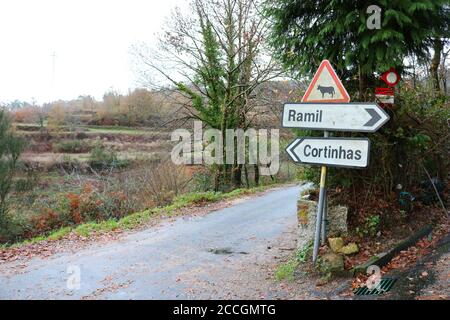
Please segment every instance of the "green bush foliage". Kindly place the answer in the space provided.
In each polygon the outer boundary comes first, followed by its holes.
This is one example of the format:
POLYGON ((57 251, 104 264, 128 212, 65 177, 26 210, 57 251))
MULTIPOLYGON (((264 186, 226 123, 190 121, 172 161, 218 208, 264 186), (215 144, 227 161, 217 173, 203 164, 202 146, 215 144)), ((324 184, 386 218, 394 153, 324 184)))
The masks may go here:
POLYGON ((0 229, 8 208, 7 198, 13 184, 13 179, 18 163, 19 157, 25 146, 25 141, 19 137, 15 136, 11 128, 11 123, 8 115, 5 110, 0 109, 0 229))
MULTIPOLYGON (((377 132, 370 135, 371 147, 370 162, 368 168, 362 170, 335 168, 329 168, 327 178, 327 185, 330 189, 339 190, 334 200, 350 206, 350 220, 357 218, 359 226, 366 224, 366 218, 374 214, 381 215, 379 224, 383 224, 383 215, 392 214, 387 205, 396 206, 398 201, 396 191, 396 186, 401 184, 402 190, 416 193, 422 181, 428 179, 424 167, 432 177, 436 177, 442 181, 446 181, 449 171, 450 159, 447 154, 450 147, 450 141, 447 121, 450 117, 450 106, 448 97, 436 95, 428 89, 423 87, 412 88, 406 84, 402 84, 396 98, 395 105, 391 108, 386 109, 392 119, 377 132), (380 200, 379 207, 375 206, 368 208, 365 200, 374 197, 380 200), (386 204, 380 203, 386 200, 386 204)), ((320 170, 317 166, 313 167, 305 166, 301 178, 319 183, 320 170)), ((365 136, 357 133, 334 133, 334 136, 365 136)))
POLYGON ((89 164, 92 169, 99 170, 105 170, 115 168, 119 168, 127 166, 127 161, 123 160, 119 160, 116 153, 112 150, 108 150, 100 143, 96 143, 91 152, 89 158, 89 164))
POLYGON ((75 226, 87 222, 95 222, 112 220, 117 220, 130 213, 135 211, 134 202, 126 196, 124 192, 107 190, 102 190, 90 184, 84 184, 81 189, 75 192, 59 192, 50 197, 37 197, 33 203, 26 212, 17 212, 25 209, 22 207, 11 208, 7 215, 6 223, 0 230, 0 242, 15 242, 24 239, 46 234, 57 228, 75 226))
POLYGON ((90 146, 80 140, 63 140, 53 145, 53 149, 55 152, 70 153, 80 153, 88 151, 90 148, 90 146))

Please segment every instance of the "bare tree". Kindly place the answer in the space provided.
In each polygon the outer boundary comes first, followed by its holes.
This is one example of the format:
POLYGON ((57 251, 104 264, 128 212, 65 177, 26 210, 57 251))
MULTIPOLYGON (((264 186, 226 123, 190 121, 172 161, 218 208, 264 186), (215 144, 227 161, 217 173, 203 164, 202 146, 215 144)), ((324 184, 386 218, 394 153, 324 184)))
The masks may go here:
MULTIPOLYGON (((260 85, 280 76, 283 72, 267 49, 265 40, 269 27, 269 21, 263 18, 257 10, 260 4, 259 0, 193 0, 190 5, 189 15, 176 8, 160 38, 158 49, 151 50, 142 46, 135 47, 134 51, 140 64, 145 67, 141 72, 150 85, 157 86, 155 74, 162 75, 171 88, 181 94, 177 102, 180 107, 180 117, 176 120, 198 119, 210 127, 220 129, 224 135, 226 129, 247 128, 252 125, 254 118, 248 116, 256 105, 255 92, 260 85)), ((241 185, 241 165, 235 164, 231 166, 223 165, 220 172, 223 178, 232 177, 236 185, 241 185)))
POLYGON ((450 54, 450 41, 446 41, 445 43, 444 41, 444 46, 442 52, 441 64, 439 70, 439 78, 441 79, 443 88, 443 92, 446 96, 447 92, 449 74, 449 67, 447 63, 447 60, 450 54))

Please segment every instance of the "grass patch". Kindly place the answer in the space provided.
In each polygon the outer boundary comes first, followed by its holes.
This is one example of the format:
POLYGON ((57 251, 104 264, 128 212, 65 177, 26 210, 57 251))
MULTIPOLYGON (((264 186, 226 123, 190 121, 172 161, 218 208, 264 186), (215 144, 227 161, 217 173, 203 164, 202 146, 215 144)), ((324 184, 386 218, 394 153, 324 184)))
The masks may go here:
POLYGON ((124 217, 117 222, 117 226, 121 229, 128 230, 135 228, 145 223, 150 220, 154 213, 154 210, 145 210, 140 212, 134 213, 124 217))
POLYGON ((232 199, 240 196, 253 194, 267 190, 267 189, 275 187, 275 185, 266 185, 264 186, 260 186, 247 189, 246 188, 242 188, 236 189, 230 192, 223 194, 223 198, 226 199, 232 199))
POLYGON ((236 197, 245 195, 255 193, 257 192, 256 188, 249 189, 245 189, 239 188, 227 193, 223 194, 223 198, 226 199, 231 199, 236 197))
POLYGON ((296 257, 299 262, 302 263, 306 262, 306 260, 312 256, 313 247, 313 243, 312 241, 303 248, 298 250, 297 253, 296 257))
POLYGON ((147 134, 150 132, 148 131, 134 128, 124 127, 116 126, 118 127, 112 126, 88 126, 84 127, 90 132, 99 133, 118 133, 131 134, 140 135, 147 134))
POLYGON ((172 206, 175 208, 178 208, 183 207, 189 205, 201 204, 203 203, 219 201, 219 200, 223 199, 223 195, 221 192, 217 192, 207 191, 209 192, 204 192, 192 193, 181 195, 176 197, 172 206))
POLYGON ((78 235, 82 236, 87 237, 92 234, 98 232, 105 232, 114 230, 118 228, 118 222, 115 220, 110 219, 105 221, 99 222, 90 222, 79 225, 78 227, 74 229, 74 232, 78 235))
POLYGON ((72 231, 72 228, 70 227, 64 227, 60 229, 51 233, 47 238, 48 240, 52 240, 53 241, 58 240, 62 238, 68 234, 72 231))
POLYGON ((24 241, 25 242, 14 244, 10 247, 18 247, 22 245, 23 244, 32 244, 37 243, 42 241, 47 240, 47 237, 43 235, 42 236, 38 236, 24 241))
POLYGON ((278 266, 276 271, 275 272, 275 276, 277 280, 278 281, 285 280, 290 281, 290 282, 294 280, 294 273, 299 263, 296 259, 293 259, 289 261, 278 266))
POLYGON ((130 214, 118 220, 113 219, 97 222, 94 221, 81 224, 74 228, 70 227, 64 227, 49 234, 40 236, 10 245, 11 244, 0 244, 0 249, 4 249, 49 240, 58 240, 63 238, 72 231, 79 236, 87 237, 98 232, 106 232, 118 229, 125 230, 130 230, 143 225, 156 216, 161 215, 169 215, 174 214, 175 210, 193 205, 198 205, 206 203, 216 202, 222 200, 236 198, 243 195, 252 194, 266 190, 277 186, 274 184, 247 189, 236 189, 228 193, 216 192, 209 191, 207 192, 192 193, 181 195, 176 197, 171 205, 154 209, 150 209, 130 214))
POLYGON ((305 263, 307 259, 311 257, 313 246, 313 242, 311 242, 303 248, 298 250, 294 257, 293 257, 287 262, 279 265, 275 273, 275 277, 277 281, 286 280, 292 282, 294 279, 294 273, 297 268, 300 264, 305 263))

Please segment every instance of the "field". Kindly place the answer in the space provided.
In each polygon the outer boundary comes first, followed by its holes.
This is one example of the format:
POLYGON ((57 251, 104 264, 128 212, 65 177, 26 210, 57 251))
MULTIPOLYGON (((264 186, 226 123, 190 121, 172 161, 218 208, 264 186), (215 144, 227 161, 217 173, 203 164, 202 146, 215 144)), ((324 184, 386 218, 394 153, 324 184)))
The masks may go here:
MULTIPOLYGON (((152 128, 133 128, 117 126, 105 126, 81 125, 71 128, 64 126, 50 128, 46 126, 42 128, 33 124, 16 123, 14 126, 16 134, 26 139, 27 146, 20 159, 20 169, 16 175, 10 201, 8 225, 0 234, 0 242, 9 244, 38 236, 45 235, 64 227, 73 227, 80 224, 95 221, 118 220, 132 213, 172 204, 175 198, 181 195, 207 192, 213 189, 213 179, 209 168, 202 165, 190 166, 176 166, 170 160, 170 153, 174 144, 170 140, 170 131, 152 128)), ((297 171, 296 166, 287 161, 282 161, 279 173, 273 177, 261 177, 259 185, 265 185, 293 180, 297 171)), ((249 166, 248 175, 254 176, 253 168, 249 166)), ((250 178, 248 187, 255 187, 254 181, 250 178)), ((231 188, 222 191, 231 191, 231 188)))

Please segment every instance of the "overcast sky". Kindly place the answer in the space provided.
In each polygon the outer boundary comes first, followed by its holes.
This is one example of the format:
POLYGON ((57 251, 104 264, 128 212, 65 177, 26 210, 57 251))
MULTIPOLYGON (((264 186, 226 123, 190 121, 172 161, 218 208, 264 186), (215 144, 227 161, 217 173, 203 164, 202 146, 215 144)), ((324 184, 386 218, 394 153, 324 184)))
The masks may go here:
POLYGON ((16 99, 30 101, 34 97, 39 103, 57 99, 71 99, 83 95, 93 95, 100 100, 104 92, 112 88, 124 93, 130 88, 136 87, 136 77, 133 73, 131 64, 130 45, 139 42, 145 42, 151 44, 155 42, 155 34, 161 30, 161 26, 174 7, 183 4, 186 0, 36 0, 1 0, 0 8, 0 101, 10 101, 16 99), (53 53, 55 53, 55 69, 53 78, 53 53))

